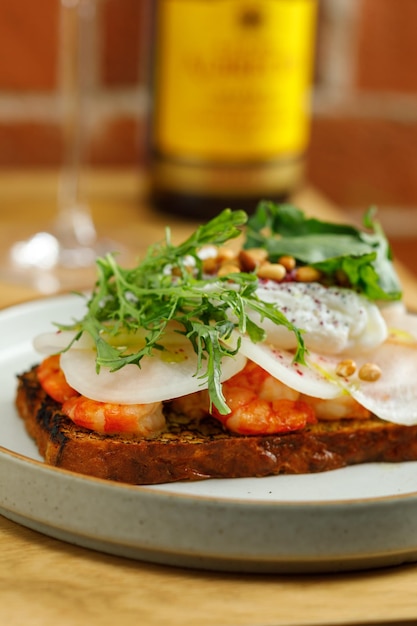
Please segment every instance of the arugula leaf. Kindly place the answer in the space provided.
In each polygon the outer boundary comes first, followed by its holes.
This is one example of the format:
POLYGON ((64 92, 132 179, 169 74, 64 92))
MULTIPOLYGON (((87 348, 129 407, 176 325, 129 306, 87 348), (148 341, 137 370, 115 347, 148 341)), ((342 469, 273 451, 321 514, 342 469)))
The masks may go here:
POLYGON ((151 247, 142 262, 132 269, 121 268, 111 254, 97 260, 98 277, 94 290, 87 303, 87 312, 83 319, 76 321, 73 325, 59 327, 88 333, 94 340, 97 352, 97 370, 104 366, 114 372, 127 364, 139 365, 145 356, 150 357, 162 349, 161 342, 168 325, 174 321, 178 332, 189 339, 197 355, 198 365, 196 375, 207 381, 211 401, 221 413, 229 413, 222 391, 221 381, 221 360, 235 355, 238 347, 231 346, 229 340, 234 329, 246 332, 253 341, 262 341, 265 336, 265 331, 249 318, 248 311, 253 310, 276 323, 284 325, 295 334, 297 341, 296 360, 303 363, 305 350, 301 331, 271 304, 262 302, 256 294, 257 280, 254 274, 237 273, 209 279, 203 276, 201 260, 197 254, 204 244, 221 245, 241 234, 241 228, 247 220, 246 212, 225 210, 214 219, 198 228, 190 237, 178 246, 171 245, 169 230, 166 234, 166 241, 151 247), (136 333, 140 331, 144 339, 141 346, 124 350, 116 345, 119 333, 136 333))
POLYGON ((261 301, 256 292, 258 281, 254 274, 240 272, 209 278, 204 275, 199 250, 206 244, 219 246, 240 235, 247 222, 245 247, 265 247, 272 261, 284 254, 294 256, 297 261, 317 268, 332 280, 341 271, 352 287, 374 300, 399 298, 401 294, 397 278, 392 265, 390 248, 379 224, 374 218, 374 210, 369 210, 364 219, 365 232, 348 225, 333 224, 306 217, 303 212, 289 204, 277 205, 271 202, 261 202, 256 211, 249 219, 243 211, 225 210, 212 220, 202 225, 187 239, 176 247, 172 244, 169 228, 164 242, 151 246, 142 262, 132 269, 121 268, 111 254, 97 260, 97 283, 87 303, 87 315, 68 326, 58 325, 61 329, 77 330, 77 337, 86 332, 93 338, 97 353, 96 363, 97 371, 103 366, 115 371, 130 363, 140 367, 143 357, 151 357, 163 348, 163 337, 174 321, 176 330, 190 341, 197 356, 197 376, 207 382, 211 402, 223 414, 230 412, 222 392, 221 377, 221 359, 234 356, 240 345, 231 346, 230 338, 235 329, 247 334, 253 342, 263 341, 266 332, 250 318, 251 310, 293 332, 297 343, 294 360, 303 363, 306 350, 301 329, 296 328, 274 304, 261 301), (118 337, 129 333, 142 339, 138 347, 122 348, 118 337))
POLYGON ((365 214, 363 222, 368 231, 360 230, 350 225, 329 223, 313 218, 307 218, 301 210, 289 204, 279 205, 269 201, 260 202, 254 215, 248 219, 244 248, 261 247, 266 248, 271 261, 278 260, 281 255, 292 255, 299 263, 309 265, 318 269, 332 280, 341 272, 352 287, 373 300, 395 300, 401 298, 401 288, 392 261, 391 249, 380 225, 374 218, 377 209, 372 208, 365 214))

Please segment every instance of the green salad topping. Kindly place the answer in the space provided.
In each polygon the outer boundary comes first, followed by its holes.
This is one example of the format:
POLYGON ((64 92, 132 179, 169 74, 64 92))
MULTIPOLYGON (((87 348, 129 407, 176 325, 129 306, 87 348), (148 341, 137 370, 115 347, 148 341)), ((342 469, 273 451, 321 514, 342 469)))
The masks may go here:
POLYGON ((327 277, 334 278, 342 274, 351 288, 365 295, 372 300, 396 300, 401 298, 401 288, 392 261, 391 249, 380 224, 375 218, 376 210, 373 206, 364 214, 363 225, 367 230, 361 230, 350 225, 331 223, 308 217, 299 209, 289 204, 278 205, 268 201, 263 201, 258 204, 257 211, 248 220, 245 248, 262 247, 266 249, 271 260, 276 260, 283 255, 291 255, 300 262, 311 266, 321 271, 327 277))
POLYGON ((255 273, 237 272, 223 276, 204 274, 199 250, 206 245, 221 246, 243 234, 245 248, 265 247, 273 261, 283 255, 293 255, 299 262, 319 268, 324 275, 335 276, 342 269, 353 288, 372 299, 392 299, 400 297, 400 289, 392 266, 390 249, 380 227, 374 220, 372 210, 366 215, 365 222, 370 231, 366 233, 349 226, 330 224, 306 217, 294 206, 262 202, 250 218, 242 211, 225 210, 216 217, 200 227, 180 245, 172 245, 169 228, 164 241, 150 247, 144 259, 131 269, 122 268, 111 254, 97 260, 98 278, 92 293, 87 299, 87 311, 84 317, 70 325, 58 325, 61 329, 77 331, 75 341, 85 332, 93 339, 97 352, 97 372, 103 366, 115 371, 127 364, 141 365, 141 359, 163 349, 162 340, 168 325, 175 321, 175 330, 190 341, 198 357, 198 376, 207 381, 211 401, 222 414, 230 412, 222 393, 221 378, 221 360, 237 353, 239 345, 232 346, 230 339, 234 329, 246 334, 255 342, 263 341, 265 331, 250 319, 251 311, 289 329, 296 336, 295 360, 302 363, 306 352, 301 329, 295 328, 275 304, 263 302, 257 295, 258 280, 255 273), (117 346, 117 335, 140 331, 145 340, 138 350, 117 346))

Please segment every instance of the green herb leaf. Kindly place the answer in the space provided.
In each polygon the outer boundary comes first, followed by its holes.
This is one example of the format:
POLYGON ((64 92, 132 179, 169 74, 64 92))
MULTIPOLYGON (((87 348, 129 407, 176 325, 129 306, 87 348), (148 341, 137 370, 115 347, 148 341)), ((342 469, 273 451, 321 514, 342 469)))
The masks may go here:
POLYGON ((211 221, 201 226, 185 241, 177 246, 172 245, 168 230, 165 242, 151 247, 142 262, 132 269, 122 269, 111 254, 97 261, 98 278, 95 288, 87 304, 87 312, 84 318, 65 328, 77 329, 78 333, 86 332, 93 338, 97 352, 97 368, 106 367, 114 372, 127 364, 140 365, 143 358, 153 356, 162 349, 163 338, 168 326, 174 322, 176 330, 190 341, 197 355, 198 365, 196 375, 207 381, 211 401, 222 414, 230 412, 223 396, 221 382, 221 360, 235 355, 237 348, 230 345, 231 334, 236 329, 247 333, 253 341, 261 341, 265 335, 263 329, 250 320, 248 312, 253 310, 294 332, 298 345, 295 359, 303 361, 305 349, 301 333, 271 304, 262 302, 256 294, 257 280, 253 274, 235 273, 228 276, 207 278, 202 272, 202 263, 198 253, 202 246, 209 244, 219 246, 240 235, 247 218, 246 213, 227 209, 211 221), (135 337, 139 330, 143 339, 139 347, 132 341, 130 347, 122 348, 116 339, 121 335, 126 339, 126 333, 135 337))
POLYGON ((348 280, 351 287, 364 294, 372 300, 393 300, 401 298, 401 288, 392 261, 391 249, 380 225, 374 218, 376 211, 373 207, 364 215, 364 225, 369 231, 360 230, 350 225, 329 223, 312 218, 307 218, 301 210, 289 204, 277 204, 267 201, 260 202, 256 212, 248 221, 245 248, 263 247, 267 250, 271 260, 276 260, 283 255, 293 256, 300 263, 315 267, 332 279, 341 271, 348 280))

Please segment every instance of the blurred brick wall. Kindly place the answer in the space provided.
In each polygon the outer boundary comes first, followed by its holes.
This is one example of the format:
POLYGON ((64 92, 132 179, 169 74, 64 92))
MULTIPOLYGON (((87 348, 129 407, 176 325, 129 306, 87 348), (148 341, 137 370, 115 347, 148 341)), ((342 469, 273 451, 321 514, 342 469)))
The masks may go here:
POLYGON ((315 90, 313 127, 309 159, 309 178, 334 200, 344 207, 360 210, 372 203, 379 206, 390 229, 400 234, 405 229, 409 235, 410 228, 417 234, 417 129, 417 2, 413 0, 322 0, 317 65, 317 82, 315 90))
MULTIPOLYGON (((341 206, 355 211, 374 203, 384 208, 387 218, 400 230, 397 216, 417 207, 417 0, 319 0, 320 14, 313 125, 308 170, 310 180, 341 206)), ((62 149, 57 92, 59 87, 59 0, 0 0, 0 167, 56 165, 60 161, 62 149)), ((150 0, 98 0, 97 47, 94 124, 91 130, 91 159, 93 163, 107 165, 135 164, 143 158, 144 121, 147 107, 147 96, 143 78, 143 55, 146 48, 146 17, 150 0)))
MULTIPOLYGON (((59 95, 62 51, 59 46, 60 21, 59 0, 0 0, 0 167, 53 166, 62 160, 61 112, 59 95)), ((121 165, 137 163, 141 158, 143 149, 143 123, 146 107, 146 92, 143 86, 143 62, 148 0, 97 0, 97 17, 95 30, 92 34, 96 41, 96 58, 94 65, 93 87, 94 119, 91 131, 90 157, 93 163, 105 165, 121 165)))

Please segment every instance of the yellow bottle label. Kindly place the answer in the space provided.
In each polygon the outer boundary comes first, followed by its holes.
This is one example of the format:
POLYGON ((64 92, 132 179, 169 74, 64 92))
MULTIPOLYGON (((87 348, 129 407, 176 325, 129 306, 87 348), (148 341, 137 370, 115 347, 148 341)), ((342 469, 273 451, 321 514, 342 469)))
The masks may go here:
POLYGON ((155 100, 153 135, 156 147, 167 156, 240 162, 275 158, 281 155, 295 155, 303 152, 308 141, 311 74, 312 70, 316 7, 316 0, 160 0, 158 4, 155 100))

